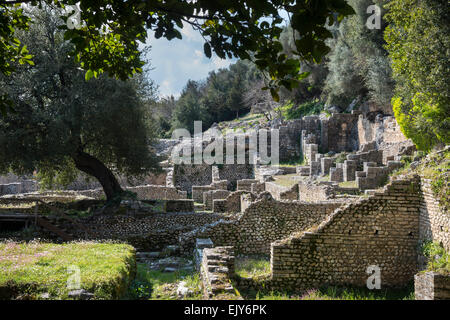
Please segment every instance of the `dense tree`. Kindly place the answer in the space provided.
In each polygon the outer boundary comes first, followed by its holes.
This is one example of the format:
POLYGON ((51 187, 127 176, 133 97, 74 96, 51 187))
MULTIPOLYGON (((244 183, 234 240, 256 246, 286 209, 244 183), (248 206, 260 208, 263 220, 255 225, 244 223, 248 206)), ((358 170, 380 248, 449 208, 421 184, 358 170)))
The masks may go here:
POLYGON ((211 126, 214 122, 228 121, 236 118, 245 113, 249 112, 251 107, 245 102, 245 93, 258 81, 262 78, 262 74, 258 70, 254 64, 249 61, 239 61, 228 68, 210 72, 206 79, 198 82, 190 80, 186 85, 181 94, 180 98, 175 102, 176 106, 172 115, 172 129, 183 128, 193 132, 193 125, 194 121, 202 121, 205 130, 211 126))
POLYGON ((389 54, 392 60, 393 74, 396 81, 395 94, 393 101, 394 112, 404 134, 413 140, 418 147, 423 150, 429 150, 434 146, 441 143, 448 144, 450 140, 450 65, 449 61, 450 43, 450 7, 447 0, 392 0, 387 6, 389 11, 387 18, 390 23, 385 34, 389 54))
POLYGON ((354 9, 356 14, 347 18, 339 25, 332 26, 331 30, 335 36, 329 43, 331 50, 326 64, 329 71, 325 84, 323 95, 328 105, 335 105, 344 110, 356 97, 360 102, 368 101, 375 106, 375 109, 382 109, 389 110, 390 101, 392 97, 394 84, 392 79, 388 56, 384 46, 383 34, 386 24, 384 18, 385 10, 381 10, 381 22, 380 29, 370 29, 365 25, 372 13, 367 13, 367 8, 371 5, 377 5, 382 8, 382 0, 347 0, 354 9))
MULTIPOLYGON (((282 54, 282 46, 278 39, 283 28, 280 12, 284 10, 289 16, 289 24, 303 36, 295 41, 296 52, 304 59, 318 62, 329 51, 324 40, 332 35, 325 27, 326 22, 332 23, 354 12, 345 0, 264 0, 220 1, 200 0, 196 1, 184 0, 131 0, 127 1, 117 0, 94 1, 90 0, 0 0, 0 20, 5 22, 5 29, 1 34, 3 44, 0 48, 0 56, 7 58, 0 66, 1 73, 9 72, 8 61, 17 56, 26 59, 26 53, 21 51, 21 45, 14 42, 14 29, 26 29, 27 21, 14 19, 15 15, 23 16, 19 4, 34 6, 44 3, 59 7, 63 7, 80 3, 80 23, 76 23, 72 29, 70 22, 66 27, 64 37, 75 45, 70 52, 86 71, 86 79, 104 72, 123 79, 142 71, 143 62, 139 50, 139 42, 145 42, 149 30, 154 31, 156 38, 164 37, 168 39, 182 38, 180 30, 187 24, 192 26, 205 38, 204 51, 209 58, 214 51, 220 58, 237 57, 241 59, 251 59, 250 52, 254 53, 253 58, 257 66, 267 72, 271 78, 269 85, 274 96, 277 97, 276 88, 279 84, 291 89, 301 75, 298 61, 282 54)), ((68 12, 64 15, 66 20, 72 21, 73 12, 68 12)))
POLYGON ((126 82, 102 76, 86 83, 84 74, 70 56, 72 45, 63 39, 63 34, 58 28, 61 21, 48 11, 34 11, 33 20, 37 22, 31 26, 29 31, 17 35, 34 56, 35 66, 18 65, 13 76, 0 76, 0 85, 14 100, 16 112, 8 114, 0 120, 0 172, 4 173, 10 170, 18 174, 30 173, 37 170, 44 176, 53 177, 55 173, 62 172, 69 178, 75 168, 95 177, 102 185, 108 200, 122 194, 123 190, 117 181, 113 172, 120 173, 126 176, 140 176, 157 167, 156 158, 148 151, 151 140, 149 126, 149 113, 145 106, 152 100, 153 85, 141 76, 136 76, 131 80, 126 82))

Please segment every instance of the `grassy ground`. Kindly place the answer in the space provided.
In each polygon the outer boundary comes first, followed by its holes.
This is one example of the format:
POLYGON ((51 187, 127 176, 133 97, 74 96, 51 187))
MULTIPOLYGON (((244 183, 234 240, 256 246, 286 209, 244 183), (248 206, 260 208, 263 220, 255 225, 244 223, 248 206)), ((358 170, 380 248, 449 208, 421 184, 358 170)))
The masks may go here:
POLYGON ((152 271, 147 268, 145 264, 138 264, 136 279, 132 283, 125 298, 133 300, 144 300, 148 299, 153 300, 177 300, 177 289, 180 282, 185 281, 186 283, 186 287, 191 290, 191 294, 183 299, 188 300, 197 300, 202 299, 201 281, 198 272, 181 271, 170 273, 165 273, 161 271, 152 271))
POLYGON ((279 185, 286 187, 290 187, 289 188, 295 185, 298 181, 298 175, 296 174, 289 174, 285 175, 281 175, 275 176, 272 177, 276 180, 274 182, 279 185))
POLYGON ((339 187, 344 188, 358 188, 357 182, 355 181, 348 181, 344 182, 340 182, 339 184, 339 187))
POLYGON ((237 257, 235 261, 235 273, 239 276, 245 278, 254 278, 252 277, 268 274, 270 273, 270 256, 260 256, 254 255, 256 256, 237 257))
POLYGON ((333 286, 321 289, 311 290, 301 295, 283 293, 273 292, 250 292, 245 295, 247 299, 264 300, 414 300, 414 290, 413 285, 403 289, 377 290, 371 290, 364 288, 345 288, 333 286))
POLYGON ((79 268, 80 281, 81 288, 93 293, 95 299, 112 299, 120 297, 126 290, 135 270, 135 249, 129 245, 114 243, 76 242, 64 244, 58 244, 35 242, 24 243, 10 242, 0 242, 0 293, 6 296, 0 297, 8 299, 8 295, 19 296, 30 299, 37 299, 44 293, 48 293, 52 299, 68 299, 67 293, 75 287, 68 288, 68 280, 75 279, 76 273, 73 268, 79 268))

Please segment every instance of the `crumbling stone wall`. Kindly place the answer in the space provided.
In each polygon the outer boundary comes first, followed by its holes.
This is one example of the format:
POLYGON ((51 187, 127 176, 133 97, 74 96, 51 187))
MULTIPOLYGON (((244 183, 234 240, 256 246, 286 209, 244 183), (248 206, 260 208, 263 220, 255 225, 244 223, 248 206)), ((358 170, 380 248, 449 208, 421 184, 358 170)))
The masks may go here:
POLYGON ((292 187, 285 191, 280 193, 280 200, 292 201, 299 200, 299 189, 298 184, 296 184, 292 186, 292 187))
POLYGON ((308 229, 318 224, 342 204, 337 202, 309 203, 276 201, 267 192, 260 195, 260 197, 249 205, 241 205, 244 212, 235 218, 228 221, 220 221, 203 227, 181 236, 180 241, 185 252, 191 252, 196 238, 211 238, 215 245, 222 246, 234 246, 237 253, 269 253, 271 242, 286 237, 296 231, 300 231, 308 229))
MULTIPOLYGON (((237 213, 241 212, 241 196, 245 194, 250 194, 251 196, 251 193, 247 191, 236 191, 228 195, 226 199, 217 199, 213 200, 213 212, 218 213, 228 212, 229 213, 237 213)), ((252 199, 256 199, 256 195, 252 194, 252 199)))
POLYGON ((293 187, 288 187, 280 185, 274 182, 266 182, 265 185, 265 190, 271 194, 274 199, 279 200, 298 200, 298 188, 295 184, 293 187))
POLYGON ((245 179, 243 180, 238 180, 237 183, 237 190, 240 191, 251 191, 251 188, 252 184, 260 182, 258 180, 252 179, 245 179))
POLYGON ((203 194, 203 204, 205 205, 205 209, 210 210, 214 209, 213 208, 213 200, 218 199, 225 199, 230 195, 230 191, 224 190, 212 190, 204 193, 203 194))
POLYGON ((342 208, 338 209, 321 224, 316 230, 292 235, 286 239, 272 243, 271 250, 272 286, 285 289, 315 288, 325 285, 344 285, 365 286, 369 276, 366 272, 368 267, 374 265, 379 267, 381 271, 382 287, 407 285, 417 271, 417 244, 419 237, 419 206, 421 202, 419 180, 413 179, 394 181, 385 187, 384 191, 366 199, 360 199, 357 203, 349 204, 342 208))

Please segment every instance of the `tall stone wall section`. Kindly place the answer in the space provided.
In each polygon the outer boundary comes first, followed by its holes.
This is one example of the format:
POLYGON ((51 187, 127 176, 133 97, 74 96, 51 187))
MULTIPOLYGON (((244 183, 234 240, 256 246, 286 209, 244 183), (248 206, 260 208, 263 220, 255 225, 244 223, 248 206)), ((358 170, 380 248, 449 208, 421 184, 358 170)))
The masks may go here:
POLYGON ((212 165, 202 164, 197 165, 195 164, 192 165, 188 164, 181 164, 179 165, 174 165, 174 169, 173 176, 174 185, 179 189, 186 192, 191 193, 192 189, 192 186, 204 186, 209 185, 213 182, 212 179, 212 165))
POLYGON ((423 199, 420 209, 420 241, 431 240, 440 243, 450 253, 450 213, 441 205, 439 200, 435 196, 431 188, 431 181, 423 178, 421 186, 422 187, 423 199))
POLYGON ((317 203, 313 204, 296 202, 283 202, 274 200, 268 193, 263 193, 258 200, 248 205, 242 205, 243 212, 236 219, 227 221, 220 221, 203 227, 181 236, 180 238, 181 244, 185 252, 191 252, 196 238, 209 238, 218 246, 234 246, 237 253, 253 254, 260 253, 268 254, 270 251, 270 244, 274 241, 284 238, 294 232, 308 229, 318 224, 328 215, 343 204, 342 203, 330 202, 317 203))
POLYGON ((402 181, 392 181, 383 191, 367 199, 361 199, 356 203, 347 205, 343 208, 337 210, 330 216, 313 232, 307 232, 290 237, 272 244, 271 251, 272 280, 271 285, 275 288, 291 289, 316 288, 325 285, 341 285, 366 286, 366 282, 369 276, 366 272, 368 267, 374 265, 381 268, 381 287, 402 286, 410 282, 417 271, 417 245, 419 237, 419 207, 421 201, 419 179, 402 181))

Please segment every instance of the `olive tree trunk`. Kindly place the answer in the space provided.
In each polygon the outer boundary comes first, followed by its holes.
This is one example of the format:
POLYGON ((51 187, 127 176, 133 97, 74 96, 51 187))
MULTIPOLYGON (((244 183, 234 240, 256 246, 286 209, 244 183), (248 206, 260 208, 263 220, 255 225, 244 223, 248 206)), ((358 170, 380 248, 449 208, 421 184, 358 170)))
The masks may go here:
POLYGON ((121 187, 111 170, 106 167, 101 161, 94 157, 80 150, 73 158, 77 169, 84 172, 89 175, 93 176, 99 181, 102 186, 108 202, 117 196, 120 196, 124 191, 121 187))

